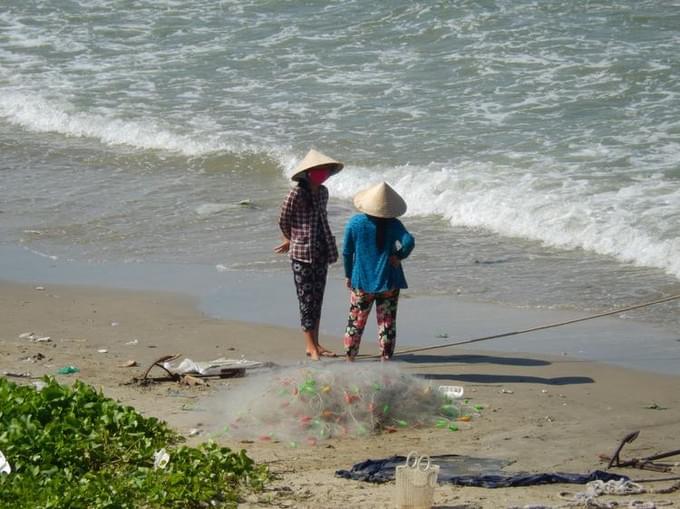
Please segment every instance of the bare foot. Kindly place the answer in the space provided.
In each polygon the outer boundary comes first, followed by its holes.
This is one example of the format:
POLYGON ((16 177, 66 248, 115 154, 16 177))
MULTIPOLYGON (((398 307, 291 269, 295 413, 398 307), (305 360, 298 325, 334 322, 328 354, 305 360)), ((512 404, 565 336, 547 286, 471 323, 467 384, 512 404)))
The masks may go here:
POLYGON ((355 357, 348 355, 346 355, 345 360, 348 362, 353 362, 355 361, 355 357))
POLYGON ((312 360, 318 361, 319 359, 320 361, 320 352, 316 350, 312 350, 314 351, 306 351, 305 355, 312 360))
POLYGON ((320 356, 325 357, 333 357, 333 358, 337 357, 337 354, 323 347, 319 346, 318 347, 318 352, 320 356))
MULTIPOLYGON (((337 354, 319 345, 318 344, 317 349, 318 355, 322 357, 333 357, 333 358, 337 357, 337 354)), ((308 350, 305 355, 310 356, 310 352, 308 350)))

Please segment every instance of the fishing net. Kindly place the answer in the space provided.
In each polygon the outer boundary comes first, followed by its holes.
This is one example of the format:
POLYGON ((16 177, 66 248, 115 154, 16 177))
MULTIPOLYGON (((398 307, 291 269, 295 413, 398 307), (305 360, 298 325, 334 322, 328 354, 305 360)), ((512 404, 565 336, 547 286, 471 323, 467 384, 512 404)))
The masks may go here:
POLYGON ((292 446, 303 442, 314 446, 318 441, 334 437, 359 436, 408 428, 433 427, 457 431, 461 422, 466 422, 482 408, 468 405, 465 400, 456 399, 449 391, 441 391, 429 381, 402 372, 395 363, 373 364, 364 363, 350 364, 346 363, 326 364, 285 369, 253 377, 229 393, 227 403, 228 414, 226 431, 230 436, 239 439, 290 441, 292 446))

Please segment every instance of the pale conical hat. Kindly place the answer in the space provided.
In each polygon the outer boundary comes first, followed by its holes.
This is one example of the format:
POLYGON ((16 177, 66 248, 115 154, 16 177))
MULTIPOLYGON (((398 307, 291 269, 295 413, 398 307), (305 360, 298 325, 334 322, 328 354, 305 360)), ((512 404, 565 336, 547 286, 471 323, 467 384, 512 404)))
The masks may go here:
POLYGON ((355 195, 353 201, 354 205, 359 211, 372 216, 383 218, 393 218, 404 214, 407 209, 406 203, 403 199, 390 185, 383 181, 365 190, 361 191, 355 195))
POLYGON ((331 176, 342 170, 344 164, 338 161, 332 159, 316 150, 311 149, 303 159, 290 173, 290 178, 293 180, 299 180, 304 176, 304 172, 315 167, 325 165, 331 165, 331 176))

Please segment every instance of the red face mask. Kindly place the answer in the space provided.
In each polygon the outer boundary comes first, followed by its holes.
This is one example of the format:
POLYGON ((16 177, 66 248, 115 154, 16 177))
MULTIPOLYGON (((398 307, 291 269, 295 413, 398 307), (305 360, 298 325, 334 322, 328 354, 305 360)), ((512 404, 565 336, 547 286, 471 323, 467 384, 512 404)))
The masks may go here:
POLYGON ((323 168, 319 168, 317 169, 313 169, 307 172, 307 175, 310 182, 315 185, 320 185, 328 179, 330 175, 330 170, 323 168))

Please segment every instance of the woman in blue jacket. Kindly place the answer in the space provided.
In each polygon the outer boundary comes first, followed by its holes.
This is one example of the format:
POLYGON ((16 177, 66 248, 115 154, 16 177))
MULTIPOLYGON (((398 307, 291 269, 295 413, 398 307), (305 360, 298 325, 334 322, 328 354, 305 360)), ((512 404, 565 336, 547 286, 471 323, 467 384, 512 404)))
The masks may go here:
POLYGON ((353 361, 358 353, 364 328, 374 301, 376 306, 378 329, 378 339, 382 360, 388 360, 393 356, 396 340, 396 315, 400 289, 408 288, 401 262, 408 257, 415 245, 414 239, 397 217, 406 212, 406 204, 400 195, 384 181, 356 194, 353 201, 355 206, 362 213, 351 217, 345 228, 343 252, 346 285, 350 290, 350 305, 349 316, 344 338, 344 344, 347 360, 353 361))

